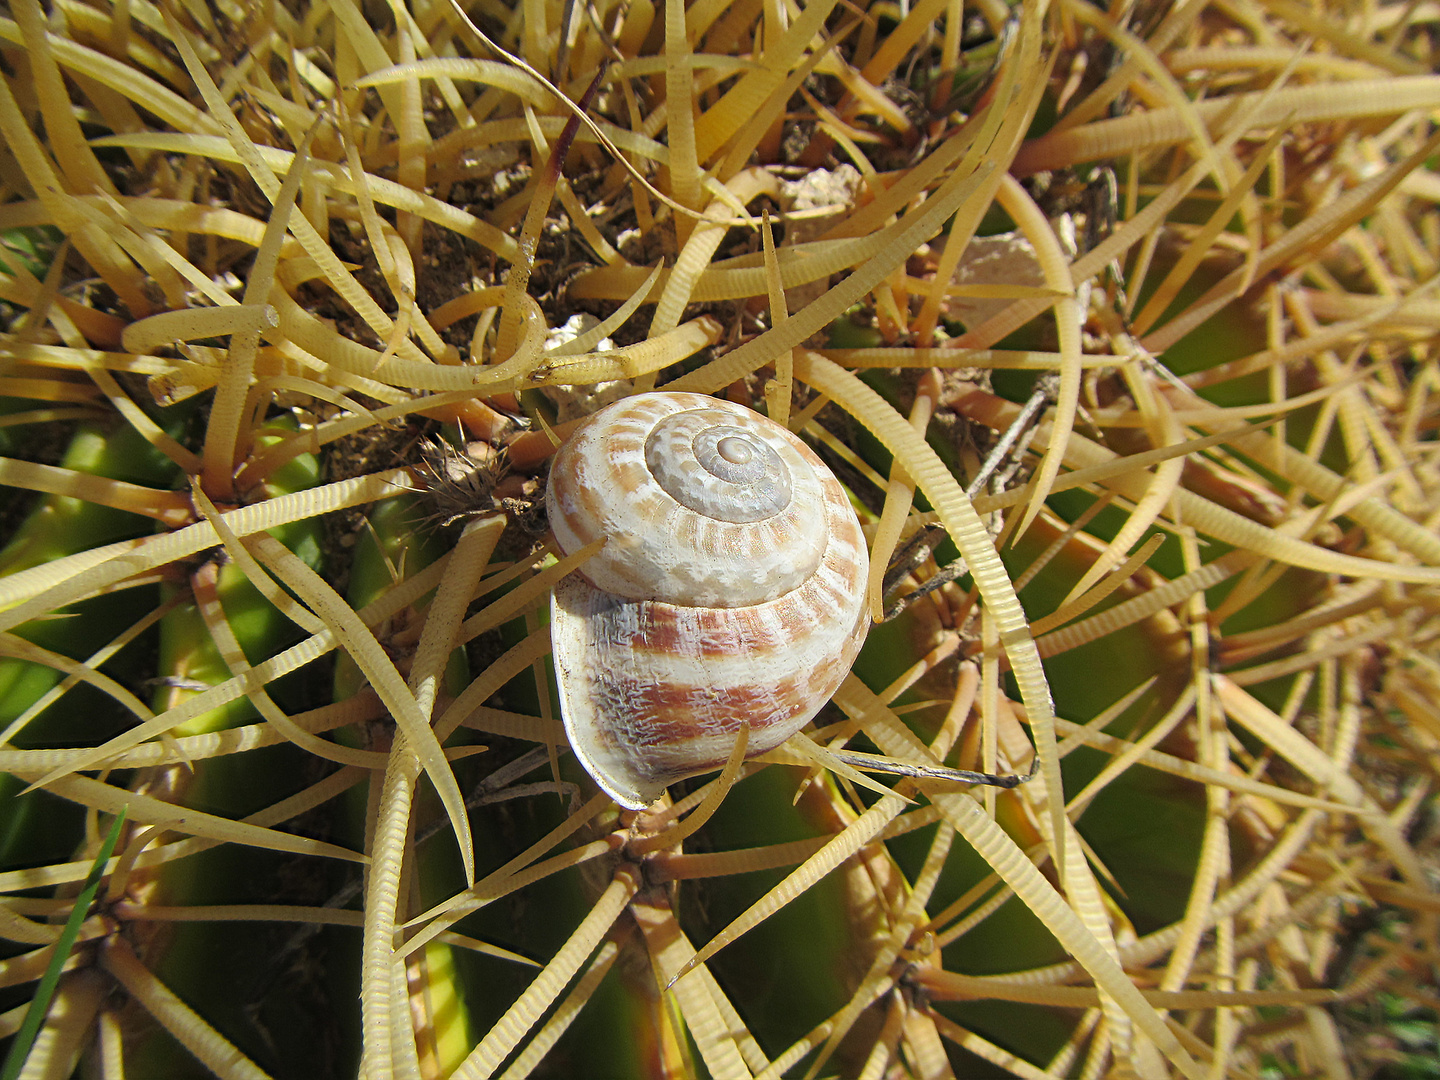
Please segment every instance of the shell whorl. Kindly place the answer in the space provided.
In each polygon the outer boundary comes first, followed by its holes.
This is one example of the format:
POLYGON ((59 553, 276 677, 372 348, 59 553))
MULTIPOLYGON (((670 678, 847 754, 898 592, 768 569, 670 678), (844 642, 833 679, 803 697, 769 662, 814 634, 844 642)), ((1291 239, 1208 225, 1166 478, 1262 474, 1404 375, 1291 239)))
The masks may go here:
POLYGON ((562 551, 573 551, 600 536, 609 538, 605 547, 581 572, 601 590, 630 599, 656 599, 685 605, 735 607, 763 602, 794 589, 816 570, 825 549, 827 523, 818 469, 829 473, 808 448, 782 427, 741 406, 696 394, 658 393, 632 397, 600 411, 563 446, 553 462, 547 500, 550 522, 562 551))
POLYGON ((567 553, 603 534, 610 539, 600 553, 556 586, 552 609, 552 642, 563 717, 572 748, 585 768, 618 803, 634 809, 649 804, 673 781, 722 766, 742 725, 750 725, 749 756, 771 750, 804 726, 827 701, 848 672, 869 627, 863 599, 869 561, 862 531, 841 485, 812 451, 783 428, 743 407, 694 394, 656 393, 636 396, 604 409, 573 435, 553 464, 546 498, 558 545, 567 553))

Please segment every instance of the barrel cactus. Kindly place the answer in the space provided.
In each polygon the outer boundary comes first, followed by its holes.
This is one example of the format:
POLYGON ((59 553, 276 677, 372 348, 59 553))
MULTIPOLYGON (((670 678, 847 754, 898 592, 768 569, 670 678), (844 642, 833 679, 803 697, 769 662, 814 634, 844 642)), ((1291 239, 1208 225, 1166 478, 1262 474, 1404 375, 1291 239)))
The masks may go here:
POLYGON ((1435 278, 1440 258, 1435 12, 1425 5, 1036 3, 531 0, 213 4, 15 0, 0 22, 0 359, 4 360, 0 607, 0 911, 7 1077, 1082 1077, 1434 1075, 1436 962, 1437 414, 1435 278), (728 397, 790 428, 837 474, 869 544, 866 643, 828 704, 799 734, 757 756, 739 734, 727 760, 636 811, 619 808, 570 753, 551 656, 550 596, 608 540, 562 551, 545 521, 549 455, 604 403, 656 388, 728 397))

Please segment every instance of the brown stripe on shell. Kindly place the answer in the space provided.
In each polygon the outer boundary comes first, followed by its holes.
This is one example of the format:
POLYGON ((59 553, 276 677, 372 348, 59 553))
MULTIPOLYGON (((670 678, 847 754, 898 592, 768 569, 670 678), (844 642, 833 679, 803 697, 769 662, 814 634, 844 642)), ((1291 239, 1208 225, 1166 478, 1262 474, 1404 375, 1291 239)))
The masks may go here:
POLYGON ((799 637, 812 631, 815 624, 808 607, 800 603, 801 588, 776 601, 747 608, 726 609, 683 607, 657 602, 639 604, 635 621, 605 620, 602 640, 597 640, 597 647, 632 650, 660 657, 675 657, 686 661, 713 657, 748 656, 793 646, 799 637))
POLYGON ((810 669, 806 688, 812 700, 819 699, 822 704, 830 698, 849 672, 853 657, 842 654, 810 669))
POLYGON ((794 678, 768 688, 745 686, 728 687, 666 686, 633 682, 620 672, 611 671, 594 687, 601 703, 622 703, 632 721, 608 731, 604 753, 622 762, 633 775, 663 786, 683 778, 720 767, 727 760, 743 722, 751 724, 746 756, 764 753, 789 737, 788 721, 809 708, 811 698, 794 678))

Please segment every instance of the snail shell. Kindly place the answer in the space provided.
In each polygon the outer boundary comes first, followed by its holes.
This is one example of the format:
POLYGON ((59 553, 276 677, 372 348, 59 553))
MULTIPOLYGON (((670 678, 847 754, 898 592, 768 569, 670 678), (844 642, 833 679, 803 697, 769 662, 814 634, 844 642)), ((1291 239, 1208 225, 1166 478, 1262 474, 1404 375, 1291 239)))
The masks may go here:
POLYGON ((862 531, 841 485, 816 455, 787 429, 742 406, 696 393, 638 394, 599 411, 560 449, 550 471, 546 508, 559 547, 567 554, 602 536, 608 541, 596 556, 558 583, 552 603, 552 644, 564 723, 573 750, 592 778, 621 805, 636 810, 656 800, 671 782, 721 767, 732 753, 741 725, 749 723, 748 755, 762 754, 784 742, 816 714, 842 682, 869 629, 863 602, 868 559, 862 531))

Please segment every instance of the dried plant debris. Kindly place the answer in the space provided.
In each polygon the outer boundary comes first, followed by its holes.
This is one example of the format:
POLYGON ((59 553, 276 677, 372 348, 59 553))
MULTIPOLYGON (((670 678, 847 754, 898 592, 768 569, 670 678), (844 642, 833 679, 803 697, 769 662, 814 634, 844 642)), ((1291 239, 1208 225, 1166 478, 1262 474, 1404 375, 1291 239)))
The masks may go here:
POLYGON ((47 968, 55 1002, 10 1066, 35 1076, 806 1076, 1231 1077, 1410 1075, 1436 1044, 1437 849, 1440 341, 1440 13, 1433 4, 1205 0, 1190 4, 552 0, 302 5, 15 0, 0 18, 0 479, 11 492, 0 559, 0 934, 10 943, 1 1031, 14 1034, 47 968), (782 422, 824 456, 848 487, 870 543, 869 641, 826 710, 777 750, 680 783, 645 811, 620 813, 569 753, 550 667, 550 596, 597 546, 562 555, 541 512, 552 450, 606 402, 655 388, 724 395, 782 422), (121 808, 126 820, 73 948, 56 943, 121 808), (945 768, 1034 779, 1006 790, 967 787, 945 768))

